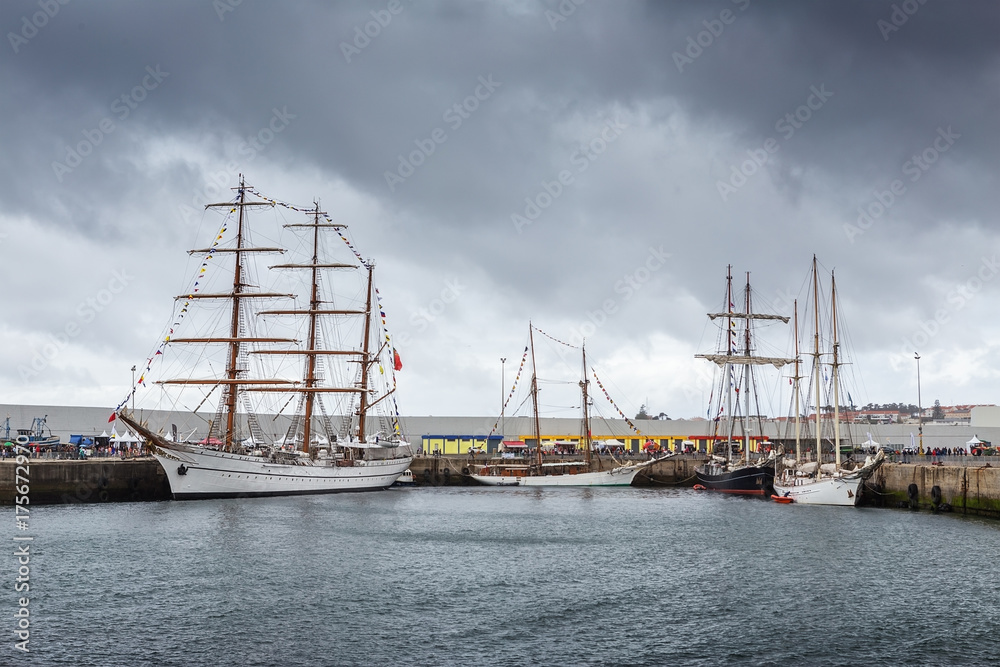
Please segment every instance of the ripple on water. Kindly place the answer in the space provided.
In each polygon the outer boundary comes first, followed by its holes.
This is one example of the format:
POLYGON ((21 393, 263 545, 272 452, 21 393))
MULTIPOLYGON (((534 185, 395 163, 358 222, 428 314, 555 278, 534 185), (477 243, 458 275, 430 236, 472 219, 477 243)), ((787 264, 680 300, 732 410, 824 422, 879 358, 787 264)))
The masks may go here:
POLYGON ((992 632, 1000 619, 1000 598, 990 565, 1000 545, 1000 523, 888 510, 800 507, 672 489, 519 489, 439 488, 292 498, 44 507, 38 510, 32 566, 32 661, 48 665, 243 665, 384 664, 719 665, 990 664, 994 659, 992 632))

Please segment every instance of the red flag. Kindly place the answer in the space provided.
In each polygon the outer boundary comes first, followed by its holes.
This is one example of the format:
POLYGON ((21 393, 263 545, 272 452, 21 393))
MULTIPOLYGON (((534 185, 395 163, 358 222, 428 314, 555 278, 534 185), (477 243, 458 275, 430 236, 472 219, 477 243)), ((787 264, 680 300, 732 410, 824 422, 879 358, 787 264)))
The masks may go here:
POLYGON ((393 352, 394 360, 394 370, 399 372, 402 368, 402 363, 398 353, 394 348, 393 352))
POLYGON ((114 411, 109 418, 108 420, 108 424, 109 423, 113 422, 116 418, 116 414, 114 411))

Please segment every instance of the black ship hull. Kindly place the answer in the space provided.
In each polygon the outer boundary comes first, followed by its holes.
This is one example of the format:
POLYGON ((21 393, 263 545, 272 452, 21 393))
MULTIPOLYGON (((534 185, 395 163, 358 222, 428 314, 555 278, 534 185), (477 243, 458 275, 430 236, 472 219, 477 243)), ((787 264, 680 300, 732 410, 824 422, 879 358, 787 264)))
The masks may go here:
POLYGON ((695 468, 695 472, 699 485, 709 490, 738 495, 746 495, 770 497, 774 492, 773 486, 775 470, 773 461, 760 465, 747 465, 734 468, 709 464, 695 468))

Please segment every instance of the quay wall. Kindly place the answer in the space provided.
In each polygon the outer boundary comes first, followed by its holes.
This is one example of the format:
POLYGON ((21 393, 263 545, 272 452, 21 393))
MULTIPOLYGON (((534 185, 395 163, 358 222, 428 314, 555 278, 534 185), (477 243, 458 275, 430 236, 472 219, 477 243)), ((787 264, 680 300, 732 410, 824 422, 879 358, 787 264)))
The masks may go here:
POLYGON ((987 464, 980 466, 945 466, 930 464, 887 463, 881 467, 865 491, 872 491, 874 505, 892 507, 926 508, 1000 518, 1000 468, 987 464))
MULTIPOLYGON (((471 458, 466 455, 452 456, 443 455, 439 456, 417 456, 410 467, 417 485, 440 486, 445 485, 470 485, 476 483, 466 476, 466 471, 484 463, 483 457, 471 458)), ((694 468, 704 462, 704 457, 696 455, 680 455, 655 463, 637 477, 632 485, 646 487, 669 486, 693 486, 695 482, 694 468)), ((613 465, 612 460, 608 457, 600 457, 591 465, 594 470, 607 469, 613 465)))
MULTIPOLYGON (((28 497, 31 505, 50 504, 162 500, 171 499, 166 475, 158 462, 152 456, 137 459, 55 460, 33 458, 28 460, 28 497)), ((18 466, 14 460, 8 459, 0 462, 0 505, 14 505, 18 474, 25 478, 24 466, 18 466)))
MULTIPOLYGON (((885 463, 866 486, 863 504, 874 506, 936 510, 1000 518, 1000 466, 942 466, 930 464, 885 463)), ((171 498, 165 473, 154 458, 145 457, 137 459, 58 460, 28 459, 28 495, 31 505, 98 502, 167 500, 171 498)), ((471 485, 475 483, 464 472, 483 460, 474 461, 467 456, 419 456, 412 462, 411 469, 417 486, 471 485)), ((645 473, 636 478, 635 485, 646 487, 689 487, 695 484, 694 468, 705 460, 697 455, 681 455, 655 464, 645 473)), ((0 505, 12 505, 17 491, 16 484, 17 464, 13 459, 0 461, 0 505)), ((607 466, 609 462, 603 460, 595 464, 595 468, 607 466)))

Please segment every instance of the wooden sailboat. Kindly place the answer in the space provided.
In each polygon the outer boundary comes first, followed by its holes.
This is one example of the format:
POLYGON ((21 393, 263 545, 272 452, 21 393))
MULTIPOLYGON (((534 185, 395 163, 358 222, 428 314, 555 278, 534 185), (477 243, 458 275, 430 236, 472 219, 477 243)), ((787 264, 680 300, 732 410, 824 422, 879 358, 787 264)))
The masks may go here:
POLYGON ((726 308, 724 312, 708 314, 711 321, 722 320, 724 325, 718 353, 695 355, 715 363, 722 369, 718 400, 709 408, 715 411, 713 438, 716 450, 709 453, 709 461, 695 469, 697 484, 704 489, 739 495, 768 496, 772 494, 775 465, 774 451, 765 452, 770 447, 762 435, 763 428, 758 425, 757 436, 758 453, 751 455, 751 437, 750 410, 756 406, 754 370, 759 365, 771 365, 779 369, 793 360, 781 358, 757 356, 754 352, 753 333, 753 322, 764 320, 788 323, 789 318, 785 316, 753 312, 748 273, 744 299, 744 311, 736 312, 733 298, 731 265, 727 270, 726 308), (738 338, 742 334, 742 350, 738 350, 738 338), (733 411, 742 408, 742 415, 738 417, 733 411), (738 405, 740 396, 743 400, 743 406, 738 405), (720 447, 724 448, 722 454, 717 453, 720 447))
POLYGON ((177 297, 184 302, 181 314, 203 302, 223 303, 225 333, 193 337, 166 337, 155 355, 168 354, 174 346, 224 346, 225 367, 210 378, 174 377, 158 381, 162 387, 209 388, 199 407, 219 388, 221 392, 214 420, 210 419, 207 436, 182 442, 125 409, 127 399, 117 408, 117 416, 144 437, 165 471, 174 499, 307 494, 387 489, 408 467, 413 457, 399 432, 398 414, 390 416, 391 432, 370 433, 366 419, 371 409, 389 397, 395 388, 374 399, 369 381, 374 369, 385 370, 381 358, 392 351, 386 334, 373 351, 373 263, 365 262, 348 264, 329 262, 320 256, 321 233, 345 227, 331 221, 315 204, 309 222, 284 225, 290 229, 311 234, 311 258, 307 262, 274 265, 268 268, 307 276, 298 295, 258 290, 250 259, 261 255, 284 252, 284 248, 252 246, 247 214, 250 209, 275 206, 276 200, 250 200, 250 189, 241 177, 235 201, 209 205, 205 208, 227 207, 237 218, 237 231, 231 245, 220 246, 221 231, 212 247, 190 252, 210 258, 217 254, 230 254, 234 259, 232 290, 214 293, 196 291, 177 297), (333 270, 356 271, 363 268, 367 273, 363 308, 334 307, 333 297, 320 289, 333 281, 324 277, 333 270), (269 443, 261 425, 265 416, 253 410, 253 397, 279 396, 285 407, 298 400, 285 434, 269 443), (345 318, 363 318, 363 333, 359 348, 331 349, 321 332, 336 330, 336 322, 345 318), (255 333, 257 317, 289 317, 305 324, 304 340, 255 333), (337 428, 324 400, 325 396, 356 397, 357 410, 337 428), (304 358, 304 368, 300 378, 276 378, 262 359, 304 358), (353 382, 334 384, 322 371, 336 358, 349 359, 356 368, 353 382), (262 309, 259 303, 295 298, 301 294, 309 300, 306 308, 262 309))
MULTIPOLYGON (((534 462, 515 463, 501 460, 489 462, 470 475, 472 479, 481 484, 491 486, 630 486, 640 472, 658 461, 670 458, 673 454, 635 463, 615 462, 610 468, 594 470, 593 443, 591 435, 589 405, 590 399, 585 346, 581 346, 583 365, 583 378, 580 382, 583 402, 583 411, 581 441, 583 452, 583 459, 544 461, 538 406, 538 380, 536 371, 533 336, 534 328, 529 322, 529 341, 532 365, 531 394, 533 409, 533 423, 535 446, 534 462)), ((603 467, 604 461, 599 459, 598 464, 603 467)))
MULTIPOLYGON (((817 263, 814 255, 812 268, 814 313, 814 334, 813 371, 815 394, 815 435, 816 461, 807 462, 803 459, 800 439, 798 397, 799 374, 796 366, 795 386, 796 402, 796 451, 794 460, 782 463, 774 483, 775 497, 783 502, 847 506, 855 506, 859 498, 859 488, 884 462, 885 454, 880 448, 874 456, 867 456, 864 465, 848 464, 841 459, 840 399, 840 369, 842 365, 838 335, 838 320, 835 277, 831 272, 832 361, 831 366, 833 397, 833 463, 823 463, 822 444, 821 414, 819 293, 817 263)), ((796 353, 798 346, 798 336, 796 331, 796 353)))

